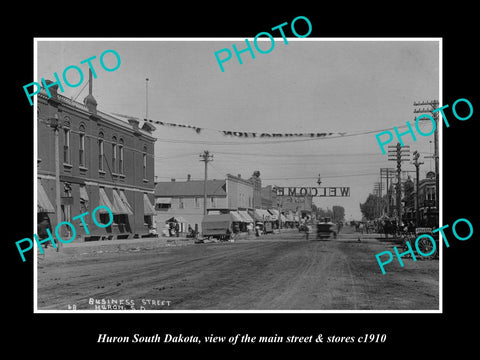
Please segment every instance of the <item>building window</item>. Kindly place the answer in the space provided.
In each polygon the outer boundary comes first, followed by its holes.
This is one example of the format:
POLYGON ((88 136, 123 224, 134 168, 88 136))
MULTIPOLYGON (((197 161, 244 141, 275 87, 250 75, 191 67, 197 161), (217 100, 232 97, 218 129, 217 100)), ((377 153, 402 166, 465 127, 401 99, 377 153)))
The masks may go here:
POLYGON ((80 167, 84 167, 86 166, 85 157, 85 129, 83 125, 81 125, 79 129, 79 165, 80 167))
POLYGON ((144 147, 143 152, 143 178, 146 179, 147 179, 147 149, 148 148, 144 147))
POLYGON ((209 203, 211 203, 211 207, 214 208, 215 208, 215 198, 213 197, 210 198, 211 202, 209 203))
POLYGON ((435 188, 431 187, 427 187, 429 188, 426 188, 426 200, 436 201, 435 200, 435 188))
POLYGON ((99 134, 98 145, 98 161, 99 171, 104 171, 104 163, 103 159, 104 155, 104 146, 103 133, 101 133, 99 134))
POLYGON ((179 209, 183 209, 184 207, 184 202, 183 198, 179 198, 179 209))
POLYGON ((120 139, 120 142, 118 146, 118 150, 119 154, 118 159, 118 172, 121 174, 125 173, 124 172, 123 163, 124 165, 124 150, 123 139, 120 139))
POLYGON ((199 197, 195 197, 195 208, 200 208, 200 199, 199 197))
POLYGON ((112 172, 115 173, 117 172, 116 165, 117 167, 117 141, 116 137, 113 137, 112 142, 112 172))
POLYGON ((171 204, 169 203, 157 203, 156 206, 156 210, 167 210, 171 208, 171 204))
POLYGON ((100 213, 99 215, 99 219, 101 224, 108 224, 110 221, 110 214, 108 213, 100 213))
POLYGON ((64 128, 64 138, 63 157, 63 162, 67 164, 70 164, 70 129, 68 128, 64 128))

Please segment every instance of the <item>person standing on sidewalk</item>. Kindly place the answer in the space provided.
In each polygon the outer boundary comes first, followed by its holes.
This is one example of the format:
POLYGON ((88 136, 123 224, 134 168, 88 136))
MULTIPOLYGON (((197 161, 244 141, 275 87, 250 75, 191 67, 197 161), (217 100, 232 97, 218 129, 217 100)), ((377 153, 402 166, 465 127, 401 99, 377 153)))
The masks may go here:
POLYGON ((311 226, 307 224, 306 225, 305 231, 306 239, 307 240, 309 240, 309 235, 311 231, 311 226))

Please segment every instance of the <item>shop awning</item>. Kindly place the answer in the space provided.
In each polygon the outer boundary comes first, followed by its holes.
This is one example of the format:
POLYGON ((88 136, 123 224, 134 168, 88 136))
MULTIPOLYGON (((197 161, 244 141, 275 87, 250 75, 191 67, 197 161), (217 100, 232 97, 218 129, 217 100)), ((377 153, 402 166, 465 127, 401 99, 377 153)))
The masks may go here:
POLYGON ((40 179, 37 179, 37 212, 54 213, 55 213, 55 209, 51 202, 50 201, 46 192, 41 183, 40 179))
MULTIPOLYGON (((105 206, 109 208, 113 215, 118 215, 120 214, 110 201, 106 193, 105 192, 104 188, 99 188, 99 195, 100 193, 99 201, 99 205, 101 206, 105 206)), ((98 211, 99 213, 104 214, 108 213, 108 211, 102 208, 101 207, 98 211)))
POLYGON ((272 221, 272 216, 267 210, 263 209, 254 209, 254 217, 255 221, 272 221))
POLYGON ((133 214, 133 209, 129 203, 125 193, 123 190, 121 190, 118 192, 123 203, 126 208, 133 214))
POLYGON ((243 221, 247 223, 251 223, 254 222, 254 221, 250 215, 249 215, 247 211, 243 210, 239 210, 238 212, 243 219, 243 221))
POLYGON ((155 203, 158 204, 171 204, 172 202, 172 198, 168 197, 163 197, 165 198, 159 197, 158 196, 155 200, 155 203))
POLYGON ((113 194, 113 205, 117 213, 118 214, 129 215, 133 215, 133 213, 124 203, 119 194, 117 190, 114 189, 112 192, 113 194))
POLYGON ((268 209, 268 211, 271 215, 270 216, 270 220, 277 221, 279 216, 279 211, 275 209, 268 209))
POLYGON ((143 194, 144 206, 144 215, 149 216, 157 214, 149 199, 147 194, 143 194))
POLYGON ((165 221, 165 223, 174 222, 183 223, 187 223, 187 221, 181 216, 175 216, 165 221))
POLYGON ((80 200, 85 201, 83 202, 88 202, 89 200, 88 194, 85 186, 80 185, 79 189, 80 195, 80 200))
POLYGON ((243 218, 241 216, 238 212, 239 211, 231 211, 230 214, 232 215, 233 219, 233 221, 238 222, 244 222, 243 218))

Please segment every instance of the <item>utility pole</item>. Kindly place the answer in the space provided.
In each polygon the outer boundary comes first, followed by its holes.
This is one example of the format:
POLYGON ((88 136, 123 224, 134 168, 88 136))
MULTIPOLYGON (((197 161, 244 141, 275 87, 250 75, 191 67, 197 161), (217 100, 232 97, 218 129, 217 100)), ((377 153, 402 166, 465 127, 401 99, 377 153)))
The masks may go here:
POLYGON ((381 197, 383 184, 380 180, 380 182, 375 182, 373 191, 375 196, 376 196, 376 200, 375 213, 374 211, 375 217, 380 217, 381 215, 381 197))
POLYGON ((433 155, 435 167, 435 187, 436 191, 435 198, 435 205, 438 212, 439 210, 439 196, 440 198, 439 189, 439 166, 438 143, 438 112, 433 111, 438 108, 439 104, 439 100, 429 100, 425 101, 415 102, 412 104, 415 106, 430 106, 430 108, 415 108, 414 113, 430 113, 435 121, 434 142, 434 155, 433 155))
POLYGON ((207 190, 208 170, 208 162, 213 161, 213 154, 212 154, 207 150, 205 150, 202 154, 198 155, 200 156, 200 161, 205 163, 205 167, 204 188, 204 215, 208 214, 207 213, 207 190))
POLYGON ((389 156, 388 161, 397 161, 397 175, 396 198, 396 206, 398 222, 398 225, 401 225, 402 216, 401 211, 401 162, 409 160, 409 152, 410 150, 408 145, 402 147, 398 142, 396 146, 389 146, 388 155, 389 156))
POLYGON ((418 162, 418 158, 420 157, 420 153, 418 151, 414 151, 413 153, 414 161, 413 165, 414 164, 416 168, 416 192, 415 211, 416 227, 419 227, 420 222, 419 211, 419 168, 422 163, 423 165, 423 162, 418 162))
POLYGON ((380 176, 381 182, 385 177, 386 181, 386 190, 387 200, 386 204, 387 208, 386 210, 387 216, 390 216, 390 197, 389 180, 394 177, 395 173, 396 172, 394 168, 380 168, 380 176))

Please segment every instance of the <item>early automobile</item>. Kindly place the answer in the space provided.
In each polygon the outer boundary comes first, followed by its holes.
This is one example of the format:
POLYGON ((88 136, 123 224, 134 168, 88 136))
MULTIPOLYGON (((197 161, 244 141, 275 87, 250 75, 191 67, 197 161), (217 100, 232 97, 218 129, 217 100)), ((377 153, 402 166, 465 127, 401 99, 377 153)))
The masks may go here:
POLYGON ((317 239, 324 239, 331 238, 336 239, 338 231, 337 225, 331 221, 332 220, 328 217, 324 217, 326 218, 321 218, 317 224, 317 239))

